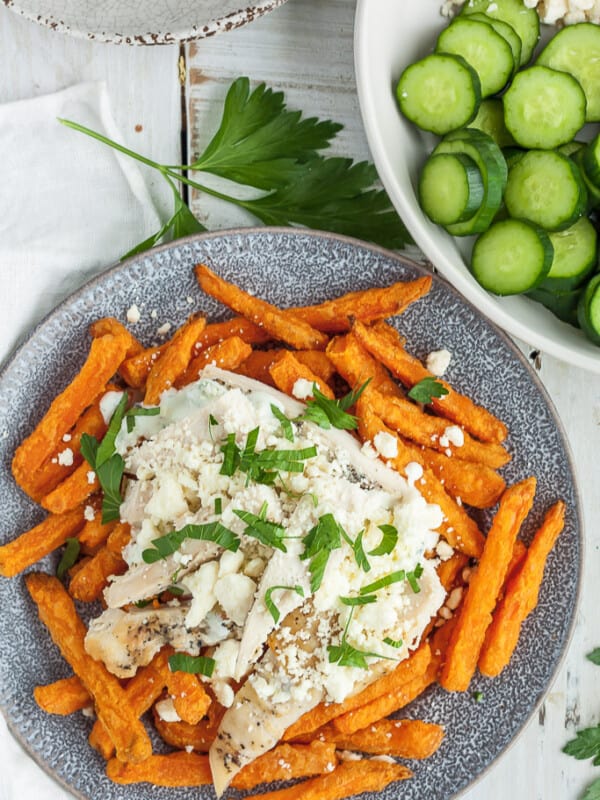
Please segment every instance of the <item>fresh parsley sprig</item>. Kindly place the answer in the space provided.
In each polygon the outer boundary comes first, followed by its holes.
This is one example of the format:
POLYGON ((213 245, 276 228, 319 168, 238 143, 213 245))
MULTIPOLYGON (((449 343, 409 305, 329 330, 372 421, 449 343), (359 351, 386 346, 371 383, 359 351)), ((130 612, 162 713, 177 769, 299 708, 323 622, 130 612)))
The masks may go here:
POLYGON ((313 397, 306 402, 307 407, 305 412, 298 417, 298 421, 307 420, 312 422, 325 429, 334 428, 345 430, 355 430, 358 426, 358 418, 346 411, 356 403, 368 385, 371 379, 366 382, 340 399, 332 400, 327 397, 313 383, 313 397))
POLYGON ((293 591, 301 597, 303 598, 305 595, 303 588, 298 584, 294 585, 275 585, 270 587, 265 593, 264 602, 275 623, 279 622, 280 616, 280 612, 276 605, 272 599, 273 592, 278 591, 293 591))
POLYGON ((343 126, 329 120, 302 117, 301 112, 287 110, 283 93, 274 91, 261 84, 251 90, 249 78, 241 77, 234 81, 228 91, 219 128, 205 149, 190 165, 174 166, 158 163, 74 121, 59 119, 62 124, 87 135, 158 171, 168 183, 174 197, 173 213, 157 232, 127 254, 140 252, 156 244, 167 234, 175 238, 205 229, 189 210, 176 187, 178 181, 201 192, 242 207, 268 225, 298 225, 323 229, 369 240, 393 249, 402 248, 411 239, 384 190, 377 188, 377 172, 370 162, 354 162, 348 158, 322 156, 321 151, 327 148, 343 126), (209 187, 191 178, 190 173, 208 173, 257 190, 255 198, 241 198, 209 187))
POLYGON ((230 551, 235 552, 239 549, 240 539, 236 534, 217 521, 200 525, 189 524, 178 530, 164 535, 152 541, 153 547, 145 549, 142 553, 143 560, 147 563, 154 563, 178 551, 184 541, 188 539, 211 541, 230 551))
MULTIPOLYGON (((563 749, 563 752, 579 760, 593 759, 593 766, 600 766, 600 722, 598 725, 577 731, 575 738, 569 741, 563 749)), ((600 800, 600 778, 596 778, 586 789, 585 793, 582 795, 581 800, 600 800)), ((585 657, 595 665, 600 665, 600 648, 596 648, 585 657)))
POLYGON ((66 539, 65 545, 66 545, 56 570, 56 575, 61 581, 69 569, 75 564, 80 552, 80 541, 76 538, 72 537, 66 539))
POLYGON ((275 549, 278 549, 285 553, 287 549, 283 541, 285 533, 285 528, 278 524, 271 522, 266 519, 267 504, 264 503, 259 515, 240 509, 234 509, 233 513, 241 519, 247 526, 244 531, 245 535, 256 539, 262 543, 275 549))
POLYGON ((317 455, 317 449, 314 445, 306 448, 286 450, 266 450, 256 451, 259 432, 258 427, 248 433, 243 450, 237 445, 234 434, 229 434, 225 443, 221 448, 224 459, 219 473, 230 477, 238 470, 246 474, 248 481, 252 480, 258 483, 272 485, 278 476, 280 472, 288 472, 303 473, 305 466, 303 462, 317 455))
POLYGON ((342 530, 332 513, 328 513, 319 518, 317 525, 313 527, 303 539, 304 549, 301 559, 305 560, 309 559, 309 571, 311 575, 310 587, 313 593, 317 591, 321 585, 330 554, 341 547, 342 530))
POLYGON ((382 539, 379 545, 369 552, 368 555, 373 556, 381 556, 390 554, 394 549, 397 543, 399 535, 397 530, 394 525, 384 524, 384 525, 377 526, 382 533, 382 539))
POLYGON ((430 376, 424 378, 413 386, 408 393, 408 397, 419 403, 426 404, 430 404, 434 398, 440 398, 449 394, 449 390, 440 382, 430 376))
POLYGON ((355 608, 352 607, 345 626, 340 644, 327 646, 329 662, 338 664, 339 666, 356 667, 367 670, 369 665, 366 659, 370 657, 373 658, 381 658, 391 660, 395 660, 383 655, 368 651, 363 651, 352 646, 347 640, 347 634, 353 615, 355 608))
POLYGON ((207 677, 211 677, 214 671, 216 665, 216 661, 209 657, 200 656, 194 657, 187 654, 179 653, 175 653, 169 657, 168 662, 171 672, 179 671, 194 674, 201 674, 207 677))

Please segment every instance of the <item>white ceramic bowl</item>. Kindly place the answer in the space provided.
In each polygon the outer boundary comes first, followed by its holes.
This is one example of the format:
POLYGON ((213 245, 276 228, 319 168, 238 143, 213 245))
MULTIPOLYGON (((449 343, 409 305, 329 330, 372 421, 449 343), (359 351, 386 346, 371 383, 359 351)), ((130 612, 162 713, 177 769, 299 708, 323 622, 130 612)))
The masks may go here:
POLYGON ((571 364, 600 374, 600 348, 589 342, 579 330, 560 321, 542 306, 522 296, 498 297, 487 293, 473 278, 466 264, 472 242, 454 238, 428 220, 420 209, 415 190, 419 170, 435 139, 419 131, 400 114, 395 99, 395 85, 404 67, 431 50, 439 33, 447 22, 441 15, 442 0, 358 0, 355 25, 355 65, 360 106, 372 155, 380 177, 392 201, 419 248, 439 271, 467 298, 494 322, 531 345, 571 364))
POLYGON ((239 27, 283 4, 287 0, 257 0, 245 3, 241 0, 131 0, 108 2, 104 0, 2 0, 7 7, 28 19, 60 32, 91 40, 121 44, 147 45, 175 43, 184 40, 203 38, 239 27))

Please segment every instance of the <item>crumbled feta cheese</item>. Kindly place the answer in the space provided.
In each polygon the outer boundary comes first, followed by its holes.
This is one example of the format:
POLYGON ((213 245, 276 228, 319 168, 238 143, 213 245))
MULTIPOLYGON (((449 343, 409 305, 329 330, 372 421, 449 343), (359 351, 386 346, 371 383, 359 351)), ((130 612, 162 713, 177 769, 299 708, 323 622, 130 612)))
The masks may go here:
POLYGON ((96 478, 96 474, 94 470, 90 470, 86 473, 87 479, 87 481, 90 485, 94 483, 96 478))
POLYGON ((70 442, 72 438, 71 434, 67 433, 65 433, 62 437, 62 441, 66 443, 70 442))
POLYGON ((58 464, 62 466, 73 466, 73 458, 74 456, 72 448, 67 448, 58 454, 58 464))
POLYGON ((111 391, 104 394, 100 401, 99 408, 100 406, 100 411, 104 420, 105 424, 109 424, 114 413, 124 393, 111 391))
POLYGON ((185 748, 184 748, 187 753, 191 753, 195 750, 194 749, 193 745, 185 745, 185 748))
POLYGON ((423 467, 417 462, 409 462, 405 468, 405 472, 406 478, 410 485, 414 485, 423 475, 423 467))
POLYGON ((443 447, 446 447, 450 444, 456 447, 462 447, 465 441, 464 432, 458 425, 451 425, 446 428, 442 437, 440 437, 440 442, 443 447))
POLYGON ((172 326, 171 323, 167 322, 161 326, 156 330, 157 335, 162 337, 167 335, 169 331, 170 331, 172 326))
POLYGON ((173 699, 170 697, 159 701, 155 705, 156 710, 160 719, 166 722, 175 722, 182 721, 174 706, 173 699))
POLYGON ((383 458, 392 459, 398 455, 398 442, 396 436, 393 435, 384 431, 380 431, 375 436, 373 440, 374 447, 383 458))
POLYGON ((300 377, 294 384, 292 391, 294 397, 300 400, 304 400, 313 397, 313 382, 300 377))
POLYGON ((436 547, 436 553, 443 562, 449 559, 454 555, 454 551, 452 547, 444 540, 441 538, 436 547))
POLYGON ((127 311, 126 314, 127 321, 131 324, 136 324, 140 321, 141 315, 139 308, 136 304, 132 304, 127 311))
POLYGON ((220 577, 215 585, 215 595, 220 605, 228 616, 236 625, 243 625, 253 602, 257 584, 249 577, 243 574, 235 573, 220 577))
POLYGON ((95 518, 95 509, 90 505, 86 505, 84 511, 84 519, 87 521, 93 521, 95 518))
POLYGON ((451 354, 447 349, 442 349, 437 351, 433 351, 429 353, 426 359, 426 366, 427 370, 437 377, 442 377, 448 368, 451 358, 451 354))

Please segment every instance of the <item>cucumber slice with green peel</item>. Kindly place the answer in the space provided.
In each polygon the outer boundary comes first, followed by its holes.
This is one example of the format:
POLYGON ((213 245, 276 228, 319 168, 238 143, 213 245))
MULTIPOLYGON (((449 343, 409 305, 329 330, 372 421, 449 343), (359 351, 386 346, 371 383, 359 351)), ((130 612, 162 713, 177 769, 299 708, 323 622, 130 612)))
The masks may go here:
POLYGON ((471 271, 478 282, 487 290, 498 295, 510 295, 526 292, 539 286, 549 272, 553 256, 552 244, 546 232, 525 220, 508 219, 493 224, 489 229, 476 240, 471 259, 471 271))
POLYGON ((512 51, 514 63, 514 73, 520 67, 521 63, 522 47, 522 43, 520 38, 514 29, 511 25, 497 18, 491 17, 486 14, 480 13, 469 14, 469 18, 481 22, 488 24, 507 41, 512 51))
POLYGON ((580 286, 596 268, 598 256, 597 241, 597 233, 595 227, 587 217, 581 217, 574 225, 563 231, 549 234, 554 250, 554 255, 551 269, 540 287, 549 290, 573 290, 580 286))
POLYGON ((537 64, 568 73, 578 80, 586 96, 587 104, 586 118, 587 122, 600 121, 600 27, 596 24, 585 22, 564 27, 552 38, 537 58, 537 64))
POLYGON ((577 314, 580 327, 588 338, 596 344, 600 345, 600 275, 595 275, 589 282, 582 293, 578 303, 577 314))
POLYGON ((584 147, 585 147, 585 143, 577 140, 572 140, 562 145, 557 148, 558 152, 566 156, 572 156, 584 147))
POLYGON ((587 208, 588 212, 598 208, 600 208, 600 187, 593 183, 590 177, 587 173, 583 157, 584 153, 582 147, 580 149, 574 152, 570 157, 575 163, 579 167, 582 178, 586 186, 588 194, 588 204, 587 208))
POLYGON ((451 154, 440 154, 429 157, 424 166, 419 181, 419 198, 422 209, 431 220, 437 224, 446 225, 470 219, 480 208, 484 195, 484 187, 481 171, 473 159, 463 153, 451 154))
POLYGON ((432 54, 408 66, 401 75, 396 90, 397 99, 402 113, 415 124, 422 129, 441 135, 467 124, 475 115, 478 109, 481 97, 480 81, 474 69, 461 57, 448 54, 432 54))
POLYGON ((478 129, 489 135, 501 149, 515 144, 514 139, 505 126, 502 100, 499 98, 487 98, 481 102, 477 114, 473 120, 469 123, 469 127, 478 129))
POLYGON ((536 224, 548 231, 561 231, 573 225, 587 210, 587 191, 579 169, 573 160, 555 151, 531 150, 510 167, 504 200, 510 216, 527 220, 536 224))
POLYGON ((522 44, 521 66, 529 62, 540 36, 540 22, 539 17, 535 9, 525 7, 522 0, 483 0, 466 0, 461 12, 461 16, 477 13, 483 13, 495 19, 499 19, 511 25, 521 40, 522 44))
POLYGON ((513 146, 509 146, 502 148, 502 152, 506 161, 509 172, 511 167, 521 159, 528 152, 521 148, 513 146))
POLYGON ((504 88, 514 71, 514 60, 511 49, 506 40, 489 25, 468 18, 458 17, 439 35, 436 45, 436 52, 461 56, 476 72, 480 80, 482 98, 494 94, 504 88))
POLYGON ((585 123, 586 107, 586 99, 582 88, 576 79, 564 72, 560 72, 543 66, 533 66, 518 73, 503 97, 504 113, 506 126, 518 144, 527 148, 552 149, 572 140, 585 123))
POLYGON ((501 206, 503 193, 506 185, 507 173, 506 163, 500 149, 490 136, 476 129, 464 128, 449 133, 435 148, 434 153, 460 153, 470 156, 480 169, 483 182, 484 194, 479 211, 466 221, 447 225, 446 229, 453 235, 466 236, 482 232, 488 229, 501 206))
POLYGON ((580 327, 578 322, 577 311, 578 303, 583 291, 582 289, 578 289, 569 291, 550 291, 541 287, 539 287, 527 293, 527 296, 543 305, 559 319, 564 322, 576 327, 580 327))
POLYGON ((585 172, 591 182, 600 188, 600 133, 588 144, 585 147, 582 154, 582 161, 585 172))

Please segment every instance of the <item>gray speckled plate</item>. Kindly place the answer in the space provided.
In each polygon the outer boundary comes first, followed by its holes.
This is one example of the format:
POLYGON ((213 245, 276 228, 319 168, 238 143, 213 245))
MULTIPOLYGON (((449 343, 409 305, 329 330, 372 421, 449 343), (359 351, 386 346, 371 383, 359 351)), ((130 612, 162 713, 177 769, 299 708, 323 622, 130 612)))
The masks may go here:
MULTIPOLYGON (((551 403, 533 372, 511 342, 441 279, 435 278, 432 291, 397 320, 411 350, 419 357, 445 346, 453 355, 448 380, 509 423, 512 460, 504 472, 509 483, 534 473, 538 479, 537 501, 523 531, 528 537, 546 509, 558 497, 567 500, 567 523, 549 562, 538 608, 525 624, 518 650, 509 668, 496 680, 476 679, 473 688, 484 691, 484 702, 475 703, 469 694, 451 695, 436 687, 408 708, 406 714, 446 725, 447 736, 440 750, 427 761, 413 763, 414 779, 377 795, 378 800, 448 800, 471 784, 512 741, 536 708, 554 675, 567 642, 574 617, 581 567, 581 516, 568 447, 551 403)), ((143 315, 134 332, 148 344, 156 339, 156 329, 166 321, 178 326, 194 309, 201 309, 214 318, 224 318, 228 312, 199 292, 191 267, 200 260, 253 292, 284 306, 314 302, 349 291, 411 278, 424 272, 416 265, 382 249, 332 235, 282 229, 259 229, 203 235, 160 248, 113 268, 84 287, 50 314, 12 358, 0 376, 0 406, 5 410, 0 437, 1 541, 7 541, 40 519, 42 514, 15 486, 9 473, 13 450, 43 414, 51 398, 74 376, 88 349, 87 325, 95 318, 110 314, 124 320, 127 308, 135 301, 143 315)), ((0 578, 0 699, 10 726, 35 760, 77 796, 97 800, 142 800, 148 797, 148 786, 117 787, 106 779, 100 757, 90 749, 86 741, 91 722, 79 713, 70 718, 50 717, 39 711, 32 698, 32 687, 70 674, 39 621, 20 577, 10 581, 0 578)), ((212 789, 180 790, 154 788, 151 796, 157 800, 177 800, 214 797, 212 789)), ((56 556, 41 564, 47 571, 55 568, 56 556)), ((489 522, 486 514, 479 515, 483 526, 489 522)))
POLYGON ((181 41, 208 37, 220 32, 235 29, 283 4, 287 0, 257 0, 245 3, 240 0, 129 0, 22 0, 1 0, 6 6, 30 20, 46 26, 53 30, 91 40, 119 44, 149 45, 158 44, 171 44, 181 41))

